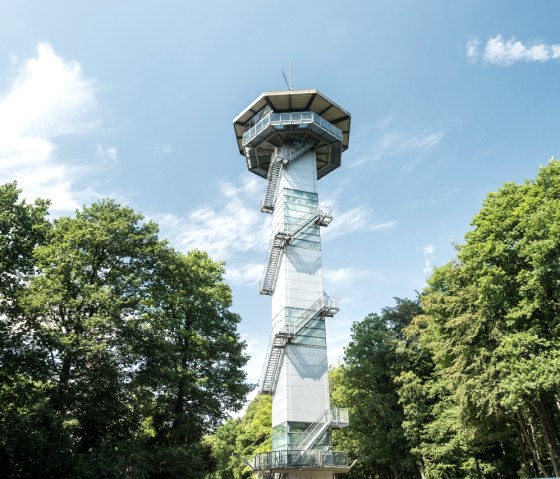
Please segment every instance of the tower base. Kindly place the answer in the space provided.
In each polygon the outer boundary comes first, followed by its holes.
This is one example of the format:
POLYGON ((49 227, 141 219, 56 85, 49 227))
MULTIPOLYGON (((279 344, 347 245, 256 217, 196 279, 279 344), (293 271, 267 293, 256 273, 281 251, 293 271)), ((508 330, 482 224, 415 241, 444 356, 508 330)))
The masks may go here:
POLYGON ((336 471, 332 471, 320 469, 296 469, 286 472, 276 472, 278 471, 271 472, 259 471, 258 474, 259 479, 333 479, 336 473, 337 474, 349 471, 348 470, 342 471, 338 470, 336 471))
POLYGON ((328 451, 315 449, 306 451, 300 450, 285 450, 268 452, 257 455, 254 459, 254 468, 260 479, 332 479, 335 474, 342 474, 348 472, 351 467, 348 463, 348 455, 344 452, 328 451))

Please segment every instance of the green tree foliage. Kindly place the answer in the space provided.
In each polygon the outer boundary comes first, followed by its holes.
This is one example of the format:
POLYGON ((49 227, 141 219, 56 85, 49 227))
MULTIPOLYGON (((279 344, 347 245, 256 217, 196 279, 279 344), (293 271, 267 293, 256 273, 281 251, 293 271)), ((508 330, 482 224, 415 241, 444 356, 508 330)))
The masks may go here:
POLYGON ((6 477, 85 478, 153 478, 202 477, 209 464, 209 447, 202 442, 203 435, 226 416, 228 410, 239 409, 248 390, 242 368, 246 362, 245 345, 235 331, 240 318, 229 310, 232 294, 223 280, 223 267, 198 250, 183 255, 158 238, 157 226, 131 210, 106 199, 77 211, 75 217, 61 217, 50 223, 45 219, 47 205, 40 201, 30 206, 19 200, 15 184, 0 188, 0 248, 7 253, 1 273, 2 341, 5 346, 0 356, 0 467, 6 477))
POLYGON ((246 413, 240 419, 230 419, 222 425, 211 435, 207 437, 207 443, 211 446, 215 467, 215 471, 208 477, 212 479, 247 479, 254 477, 252 469, 248 465, 256 454, 272 450, 271 401, 271 395, 259 395, 248 405, 246 413))
POLYGON ((363 321, 354 323, 352 330, 352 338, 345 350, 344 364, 331 371, 330 378, 333 404, 348 407, 350 411, 350 426, 335 435, 335 449, 340 450, 348 450, 358 462, 348 477, 365 478, 384 478, 419 477, 419 470, 403 432, 402 425, 404 417, 402 407, 399 403, 395 379, 407 365, 403 356, 399 354, 399 345, 403 330, 420 311, 418 302, 397 298, 395 307, 384 308, 380 314, 370 314, 363 321))
POLYGON ((539 171, 537 178, 522 185, 507 184, 497 192, 489 194, 480 212, 476 215, 455 260, 434 272, 421 298, 425 314, 418 317, 408 331, 414 345, 429 352, 435 366, 428 376, 406 371, 399 379, 406 416, 411 418, 409 440, 415 428, 414 445, 424 459, 429 477, 503 477, 559 475, 560 401, 559 325, 560 241, 560 162, 553 160, 539 171))

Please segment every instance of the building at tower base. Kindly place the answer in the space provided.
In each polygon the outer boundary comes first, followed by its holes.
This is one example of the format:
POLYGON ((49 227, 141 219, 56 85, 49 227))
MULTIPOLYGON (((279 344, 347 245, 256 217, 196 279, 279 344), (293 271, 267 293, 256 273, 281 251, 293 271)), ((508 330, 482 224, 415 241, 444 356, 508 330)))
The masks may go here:
POLYGON ((316 90, 265 92, 233 121, 240 153, 244 155, 249 170, 267 180, 260 211, 272 214, 272 229, 268 258, 260 285, 260 293, 272 296, 272 331, 260 385, 260 393, 272 395, 272 451, 257 455, 252 465, 261 477, 274 479, 303 478, 325 479, 350 470, 347 452, 332 451, 331 429, 348 425, 348 410, 330 407, 325 318, 334 316, 339 311, 339 300, 324 293, 322 278, 322 254, 320 230, 330 224, 332 217, 330 209, 319 205, 317 181, 341 165, 341 154, 349 146, 350 114, 316 90))

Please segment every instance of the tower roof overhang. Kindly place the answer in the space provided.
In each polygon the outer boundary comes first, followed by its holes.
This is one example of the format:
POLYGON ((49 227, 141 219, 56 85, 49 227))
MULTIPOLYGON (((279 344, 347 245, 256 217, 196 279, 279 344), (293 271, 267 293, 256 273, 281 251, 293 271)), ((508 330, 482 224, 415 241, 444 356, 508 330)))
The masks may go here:
POLYGON ((246 124, 260 111, 268 105, 276 113, 288 112, 309 111, 317 114, 341 130, 342 134, 341 150, 344 151, 348 148, 349 143, 350 123, 351 118, 349 113, 317 90, 291 90, 287 91, 278 91, 264 92, 233 120, 238 147, 240 154, 244 154, 243 139, 246 124))

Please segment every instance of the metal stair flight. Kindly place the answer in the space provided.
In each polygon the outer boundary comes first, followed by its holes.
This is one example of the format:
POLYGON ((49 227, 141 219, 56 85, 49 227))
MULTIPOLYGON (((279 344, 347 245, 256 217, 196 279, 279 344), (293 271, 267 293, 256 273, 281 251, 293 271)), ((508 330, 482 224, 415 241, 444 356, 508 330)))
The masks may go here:
POLYGON ((294 139, 291 146, 284 146, 276 148, 271 158, 271 163, 268 172, 267 179, 267 183, 264 196, 261 205, 261 212, 272 213, 274 208, 274 202, 278 185, 278 181, 281 169, 288 166, 288 165, 313 146, 312 142, 304 140, 294 139))
POLYGON ((269 344, 262 375, 259 389, 261 394, 272 394, 275 387, 280 363, 284 353, 286 345, 304 329, 313 319, 326 316, 331 317, 339 311, 339 298, 330 298, 324 293, 313 305, 302 313, 293 326, 287 326, 274 335, 269 344))
POLYGON ((294 449, 301 451, 303 453, 312 448, 326 431, 331 428, 338 428, 348 426, 348 410, 343 408, 333 408, 333 409, 322 412, 319 416, 302 434, 294 447, 294 449))
POLYGON ((260 294, 267 295, 272 295, 276 280, 276 275, 281 256, 282 251, 292 240, 296 239, 310 227, 314 225, 323 226, 328 226, 332 220, 332 215, 329 209, 323 207, 317 209, 316 213, 303 218, 300 222, 293 226, 293 232, 280 231, 276 233, 271 242, 267 263, 264 272, 260 285, 260 294))

